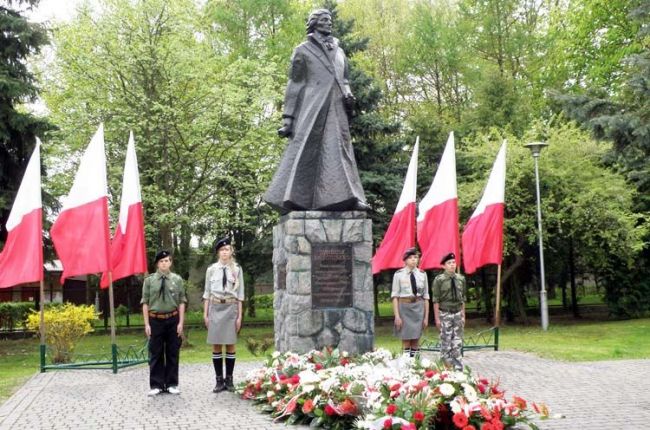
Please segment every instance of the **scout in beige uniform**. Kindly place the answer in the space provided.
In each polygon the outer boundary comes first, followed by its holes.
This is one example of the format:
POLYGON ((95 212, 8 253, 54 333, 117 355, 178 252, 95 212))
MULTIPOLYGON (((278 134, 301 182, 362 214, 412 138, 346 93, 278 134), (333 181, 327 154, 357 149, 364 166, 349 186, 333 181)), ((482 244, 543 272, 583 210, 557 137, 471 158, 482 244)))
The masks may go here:
POLYGON ((242 317, 242 305, 244 298, 244 282, 242 269, 234 260, 229 237, 217 241, 215 248, 218 258, 217 262, 207 268, 203 298, 204 302, 204 318, 205 324, 208 329, 207 343, 213 345, 212 360, 216 375, 216 384, 213 392, 217 393, 225 390, 234 391, 233 374, 235 364, 237 335, 241 327, 242 317), (223 345, 226 345, 225 374, 225 381, 223 371, 223 345))
POLYGON ((154 259, 158 270, 144 279, 141 301, 146 334, 149 338, 150 396, 154 396, 164 391, 174 394, 181 393, 178 387, 179 355, 183 330, 185 308, 187 301, 183 280, 180 276, 170 271, 172 263, 171 254, 167 251, 160 251, 154 259))
POLYGON ((399 270, 394 274, 391 295, 395 320, 395 335, 402 339, 404 351, 412 357, 419 351, 419 340, 424 330, 428 325, 429 298, 428 289, 428 282, 426 273, 418 269, 419 256, 415 247, 406 250, 403 256, 405 267, 399 270))
POLYGON ((462 275, 456 273, 456 262, 454 253, 449 253, 442 258, 441 263, 444 267, 444 272, 434 279, 432 290, 432 300, 434 304, 434 314, 436 326, 440 331, 441 357, 448 366, 452 366, 457 370, 462 370, 462 352, 465 318, 465 302, 466 298, 465 279, 462 275))

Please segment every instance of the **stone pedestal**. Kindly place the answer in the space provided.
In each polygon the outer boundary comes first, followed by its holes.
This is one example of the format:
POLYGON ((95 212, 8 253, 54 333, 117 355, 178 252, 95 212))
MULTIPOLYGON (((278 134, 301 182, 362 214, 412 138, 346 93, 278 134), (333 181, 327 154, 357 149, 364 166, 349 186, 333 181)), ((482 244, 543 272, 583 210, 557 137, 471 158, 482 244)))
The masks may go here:
POLYGON ((281 352, 290 351, 302 353, 328 346, 337 347, 352 354, 362 353, 372 350, 374 345, 374 309, 371 267, 370 262, 372 255, 372 224, 364 212, 300 211, 284 215, 274 230, 274 308, 275 348, 281 352))

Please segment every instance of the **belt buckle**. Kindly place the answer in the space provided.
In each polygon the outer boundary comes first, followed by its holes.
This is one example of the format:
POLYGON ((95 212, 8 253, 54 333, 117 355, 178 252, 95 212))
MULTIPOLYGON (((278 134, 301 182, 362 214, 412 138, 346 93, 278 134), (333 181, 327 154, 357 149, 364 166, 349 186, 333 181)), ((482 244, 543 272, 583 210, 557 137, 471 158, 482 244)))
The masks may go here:
POLYGON ((222 304, 225 304, 226 303, 226 299, 222 298, 220 300, 219 298, 219 302, 222 304))

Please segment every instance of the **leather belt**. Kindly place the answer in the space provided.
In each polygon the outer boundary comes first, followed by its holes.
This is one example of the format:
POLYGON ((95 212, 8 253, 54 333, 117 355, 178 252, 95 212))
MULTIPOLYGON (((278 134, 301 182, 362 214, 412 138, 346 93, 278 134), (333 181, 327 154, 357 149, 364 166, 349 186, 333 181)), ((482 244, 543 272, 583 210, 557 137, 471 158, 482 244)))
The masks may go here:
POLYGON ((219 304, 236 303, 239 301, 238 300, 234 298, 212 298, 211 297, 210 302, 214 304, 219 304))
POLYGON ((461 311, 461 309, 454 310, 450 309, 440 308, 438 309, 442 312, 451 313, 457 313, 461 311))
POLYGON ((399 297, 398 299, 399 303, 415 303, 416 301, 420 301, 424 299, 421 297, 399 297))
POLYGON ((178 310, 174 310, 174 311, 166 313, 163 313, 151 311, 148 312, 149 317, 157 319, 168 319, 178 315, 179 314, 178 310))

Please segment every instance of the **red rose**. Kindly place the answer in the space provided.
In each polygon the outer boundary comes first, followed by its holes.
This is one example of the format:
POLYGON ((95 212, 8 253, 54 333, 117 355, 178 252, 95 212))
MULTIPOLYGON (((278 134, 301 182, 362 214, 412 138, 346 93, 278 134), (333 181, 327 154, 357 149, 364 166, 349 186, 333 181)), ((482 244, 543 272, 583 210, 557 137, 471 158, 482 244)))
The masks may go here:
POLYGON ((423 412, 421 411, 416 411, 413 416, 414 420, 420 422, 424 420, 425 416, 423 412))
POLYGON ((384 429, 391 429, 392 427, 392 420, 393 419, 389 418, 384 421, 383 426, 384 429))
POLYGON ((401 430, 417 430, 417 428, 415 424, 413 423, 409 423, 407 424, 403 424, 400 429, 401 430))
POLYGON ((398 389, 402 386, 401 385, 400 383, 397 383, 395 384, 390 387, 390 391, 395 391, 400 390, 398 389))
POLYGON ((307 399, 304 403, 302 407, 302 412, 306 414, 308 414, 314 410, 314 404, 312 399, 307 399))
POLYGON ((480 378, 479 377, 479 382, 484 385, 489 385, 489 382, 487 378, 482 378, 484 377, 480 378))
POLYGON ((397 406, 394 404, 389 404, 386 408, 385 413, 388 415, 393 415, 397 410, 397 406))
POLYGON ((433 370, 428 370, 425 372, 425 376, 428 378, 432 378, 437 372, 433 370))
POLYGON ((271 375, 271 379, 270 377, 272 383, 276 383, 277 381, 277 379, 275 375, 271 375))
POLYGON ((323 369, 323 365, 321 363, 317 363, 315 364, 315 368, 318 372, 318 370, 322 370, 323 369))
POLYGON ((488 422, 486 422, 482 424, 480 429, 483 430, 495 430, 492 424, 488 422))
POLYGON ((329 404, 327 404, 324 409, 325 414, 329 416, 333 416, 338 414, 337 413, 335 409, 329 404))
POLYGON ((478 388, 480 393, 483 394, 485 394, 486 390, 486 385, 480 384, 478 384, 478 388))
POLYGON ((347 358, 345 357, 340 359, 340 365, 344 366, 350 363, 350 360, 347 358))
POLYGON ((503 423, 499 420, 495 418, 490 422, 492 425, 492 429, 495 430, 503 430, 504 428, 504 427, 503 423))
POLYGON ((466 415, 462 412, 461 412, 454 414, 452 419, 454 424, 457 428, 461 428, 465 427, 468 423, 468 419, 466 415))
POLYGON ((355 403, 351 400, 347 398, 341 403, 340 408, 342 414, 352 415, 356 415, 357 413, 357 407, 355 403))
POLYGON ((297 406, 297 402, 295 398, 291 399, 293 400, 290 400, 285 409, 285 412, 290 414, 294 412, 297 406))
POLYGON ((300 382, 300 378, 298 374, 296 374, 291 377, 291 383, 294 384, 298 384, 300 382))

